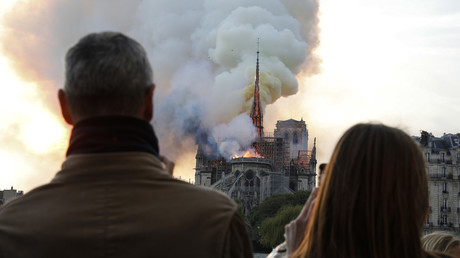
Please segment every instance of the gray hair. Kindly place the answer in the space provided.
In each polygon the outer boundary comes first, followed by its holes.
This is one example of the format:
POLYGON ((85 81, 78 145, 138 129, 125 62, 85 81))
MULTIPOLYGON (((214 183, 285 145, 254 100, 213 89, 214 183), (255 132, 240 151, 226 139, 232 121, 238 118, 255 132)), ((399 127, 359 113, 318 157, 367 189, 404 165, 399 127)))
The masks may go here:
POLYGON ((145 94, 153 83, 153 73, 145 51, 138 42, 120 33, 112 32, 91 33, 81 39, 76 45, 69 49, 66 55, 66 76, 64 89, 69 107, 71 113, 81 118, 104 115, 124 115, 133 116, 140 111, 144 103, 145 94))

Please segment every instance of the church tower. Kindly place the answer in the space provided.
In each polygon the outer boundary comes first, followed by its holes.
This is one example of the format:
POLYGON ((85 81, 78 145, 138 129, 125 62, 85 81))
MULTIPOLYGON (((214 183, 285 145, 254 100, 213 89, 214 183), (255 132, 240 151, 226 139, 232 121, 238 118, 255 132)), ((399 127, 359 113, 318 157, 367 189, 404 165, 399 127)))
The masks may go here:
POLYGON ((253 105, 250 116, 251 116, 253 123, 253 124, 257 129, 257 133, 259 138, 263 137, 264 136, 263 129, 263 118, 262 111, 260 106, 259 85, 259 41, 258 39, 257 48, 257 53, 256 70, 256 74, 254 90, 254 98, 253 105))

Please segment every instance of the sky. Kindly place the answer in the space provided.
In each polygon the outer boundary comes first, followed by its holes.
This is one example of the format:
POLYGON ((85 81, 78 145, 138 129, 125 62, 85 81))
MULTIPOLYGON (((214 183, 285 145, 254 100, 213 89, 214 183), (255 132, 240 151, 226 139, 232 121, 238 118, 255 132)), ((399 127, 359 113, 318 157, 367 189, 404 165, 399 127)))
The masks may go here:
MULTIPOLYGON (((191 95, 207 90, 196 87, 191 91, 178 75, 200 74, 199 83, 209 80, 217 86, 220 78, 227 76, 237 78, 239 68, 254 61, 254 57, 244 52, 236 62, 233 56, 226 56, 220 47, 226 44, 238 44, 221 33, 222 27, 235 26, 246 10, 262 15, 267 9, 275 18, 284 17, 273 22, 275 28, 287 28, 293 36, 289 46, 281 45, 280 49, 289 49, 304 59, 298 60, 287 53, 276 53, 287 68, 283 76, 295 75, 298 83, 289 82, 270 87, 279 91, 271 91, 265 98, 264 131, 273 131, 277 120, 294 119, 307 121, 311 144, 316 136, 318 163, 327 162, 337 141, 346 129, 359 122, 379 122, 398 127, 412 135, 419 135, 422 129, 437 135, 460 132, 457 119, 460 109, 457 98, 460 94, 460 88, 456 85, 460 80, 460 3, 454 0, 436 1, 422 0, 376 1, 354 0, 319 0, 318 24, 310 24, 315 19, 307 19, 316 13, 294 14, 292 8, 281 9, 277 0, 263 10, 244 8, 225 16, 221 10, 235 6, 208 6, 204 9, 194 6, 185 6, 194 11, 184 22, 178 22, 169 30, 157 30, 151 17, 165 17, 161 8, 176 10, 178 6, 157 4, 158 1, 150 1, 159 13, 141 12, 125 12, 138 14, 142 19, 133 18, 135 31, 123 19, 129 18, 109 12, 104 18, 97 15, 99 9, 104 10, 104 0, 91 7, 92 12, 71 5, 57 4, 53 1, 35 1, 1 0, 0 5, 0 35, 2 47, 0 51, 0 189, 15 188, 26 191, 50 181, 62 164, 71 128, 61 119, 55 92, 63 83, 63 59, 66 49, 91 30, 120 29, 139 40, 155 58, 152 62, 156 74, 166 74, 155 79, 157 84, 168 86, 159 89, 159 96, 176 100, 186 94, 191 95), (160 54, 168 46, 175 46, 176 57, 189 56, 192 50, 170 39, 178 36, 173 33, 188 33, 192 46, 205 55, 205 61, 192 55, 188 60, 197 60, 192 67, 200 67, 200 73, 185 64, 169 75, 168 67, 176 64, 163 63, 159 67, 156 60, 167 62, 160 54), (207 25, 219 15, 227 17, 215 31, 207 25), (316 33, 319 41, 305 36, 305 28, 316 33), (203 52, 200 47, 210 43, 209 37, 213 43, 212 51, 203 52), (145 31, 153 28, 158 33, 148 38, 143 36, 145 31), (166 43, 164 48, 150 47, 149 42, 166 43), (206 58, 211 59, 213 67, 224 67, 210 70, 206 58), (196 24, 196 16, 206 17, 196 24), (292 18, 285 18, 284 13, 292 13, 292 18), (56 26, 53 32, 48 28, 51 24, 56 26), (307 54, 301 49, 308 45, 307 54), (187 27, 198 26, 198 31, 187 27), (212 70, 213 76, 205 77, 212 70)), ((182 131, 176 133, 173 139, 160 138, 160 147, 177 162, 175 175, 186 179, 194 177, 194 139, 182 131), (179 149, 167 147, 178 143, 179 149)), ((217 118, 207 113, 202 114, 204 124, 222 120, 205 129, 213 133, 220 130, 233 132, 231 125, 237 125, 246 118, 236 113, 230 116, 227 107, 217 118)), ((276 38, 262 42, 261 47, 268 51, 276 52, 277 43, 276 38)), ((153 126, 163 135, 159 125, 166 119, 156 110, 153 126)), ((238 102, 241 107, 247 106, 248 100, 231 99, 227 106, 238 102)), ((262 57, 261 68, 270 69, 268 57, 262 57)), ((169 110, 168 102, 160 100, 158 110, 169 110)), ((176 104, 193 106, 203 100, 197 94, 196 101, 176 104)), ((186 118, 176 117, 167 123, 172 127, 186 118)), ((301 10, 314 9, 315 5, 306 5, 301 10)), ((253 74, 253 70, 243 69, 242 73, 253 74)), ((115 1, 115 6, 122 5, 122 1, 115 1)), ((245 86, 242 92, 251 90, 245 86)), ((275 62, 273 67, 281 67, 275 62)))

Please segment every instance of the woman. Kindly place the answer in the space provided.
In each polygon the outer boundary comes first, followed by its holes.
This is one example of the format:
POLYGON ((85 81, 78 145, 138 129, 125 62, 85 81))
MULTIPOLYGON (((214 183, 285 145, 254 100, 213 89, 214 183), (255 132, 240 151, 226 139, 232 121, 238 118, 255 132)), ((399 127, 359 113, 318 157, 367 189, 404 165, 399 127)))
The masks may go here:
POLYGON ((324 178, 316 199, 311 207, 307 207, 304 214, 309 214, 307 221, 301 216, 286 226, 287 253, 295 257, 321 258, 326 257, 393 257, 429 257, 422 250, 420 238, 428 208, 428 188, 423 156, 414 140, 401 130, 378 124, 358 124, 349 129, 340 139, 327 166, 324 178), (302 230, 303 223, 306 229, 302 230))

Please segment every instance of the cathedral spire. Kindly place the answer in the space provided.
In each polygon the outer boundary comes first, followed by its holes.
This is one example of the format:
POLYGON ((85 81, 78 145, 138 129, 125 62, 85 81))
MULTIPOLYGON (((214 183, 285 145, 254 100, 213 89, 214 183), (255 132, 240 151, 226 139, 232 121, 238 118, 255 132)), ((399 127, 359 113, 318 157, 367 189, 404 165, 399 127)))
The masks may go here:
POLYGON ((263 137, 263 118, 262 111, 260 107, 259 85, 259 40, 258 38, 257 47, 257 53, 256 70, 256 74, 254 90, 254 97, 253 106, 251 112, 251 116, 253 123, 253 124, 257 129, 258 138, 259 137, 263 137))

